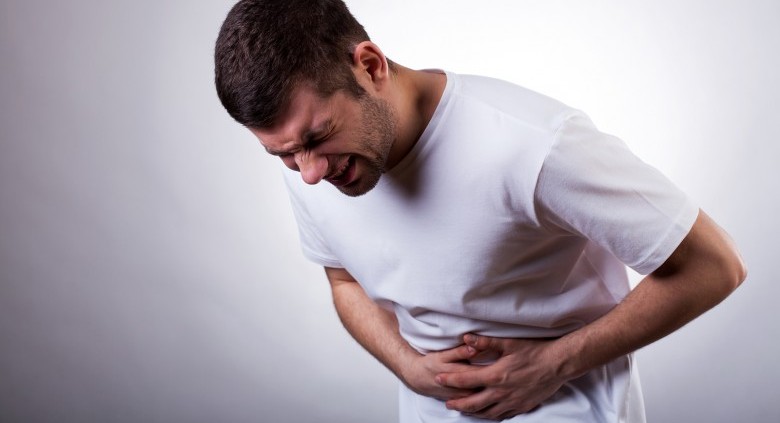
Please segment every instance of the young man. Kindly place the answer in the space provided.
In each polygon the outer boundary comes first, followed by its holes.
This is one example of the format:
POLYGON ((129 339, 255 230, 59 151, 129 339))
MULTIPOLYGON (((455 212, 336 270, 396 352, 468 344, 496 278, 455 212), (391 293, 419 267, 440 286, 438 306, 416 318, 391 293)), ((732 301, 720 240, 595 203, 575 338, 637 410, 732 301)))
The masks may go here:
POLYGON ((486 419, 519 422, 642 422, 645 416, 631 352, 666 335, 720 302, 745 279, 745 267, 727 235, 662 175, 633 156, 619 140, 598 131, 584 114, 546 97, 502 81, 435 70, 415 71, 390 62, 339 0, 242 0, 231 10, 223 25, 216 46, 216 84, 220 99, 230 115, 255 134, 269 153, 279 156, 288 169, 286 177, 305 255, 325 267, 339 316, 351 335, 401 379, 400 414, 402 422, 474 422, 486 419), (624 265, 648 275, 630 293, 624 265))

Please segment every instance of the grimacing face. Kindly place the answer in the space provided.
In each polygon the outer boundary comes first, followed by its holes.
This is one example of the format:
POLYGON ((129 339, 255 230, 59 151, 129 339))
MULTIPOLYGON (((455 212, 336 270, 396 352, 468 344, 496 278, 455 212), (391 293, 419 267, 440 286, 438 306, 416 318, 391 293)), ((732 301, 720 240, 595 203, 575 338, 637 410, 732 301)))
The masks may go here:
POLYGON ((374 188, 385 171, 387 162, 396 134, 396 115, 388 102, 383 99, 365 95, 357 99, 341 90, 326 98, 322 98, 315 90, 302 85, 294 91, 290 103, 273 127, 263 129, 249 128, 270 154, 280 157, 288 168, 300 172, 303 180, 310 185, 325 180, 337 187, 342 193, 353 197, 362 195, 374 188))

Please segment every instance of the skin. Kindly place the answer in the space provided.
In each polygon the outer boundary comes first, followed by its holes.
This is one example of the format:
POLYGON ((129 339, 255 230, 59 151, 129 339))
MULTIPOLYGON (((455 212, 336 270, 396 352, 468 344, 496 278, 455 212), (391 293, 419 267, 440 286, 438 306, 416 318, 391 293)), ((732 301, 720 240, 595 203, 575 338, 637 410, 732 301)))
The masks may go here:
POLYGON ((551 340, 524 340, 502 339, 465 335, 464 341, 476 350, 492 352, 501 356, 494 365, 459 373, 448 372, 438 375, 435 379, 444 386, 459 388, 486 387, 471 397, 447 401, 447 407, 486 418, 499 419, 529 411, 554 393, 562 384, 614 359, 634 351, 669 334, 721 302, 746 279, 746 268, 731 239, 705 212, 701 211, 688 235, 660 268, 643 279, 619 305, 596 321, 559 339, 551 340))
MULTIPOLYGON (((555 340, 492 338, 465 333, 462 345, 452 349, 423 355, 414 350, 399 334, 397 321, 392 312, 381 308, 368 297, 354 278, 344 269, 326 268, 336 310, 345 327, 355 339, 416 393, 445 400, 448 408, 481 418, 499 420, 530 411, 552 395, 566 382, 667 335, 703 313, 727 297, 746 278, 746 268, 732 241, 703 211, 699 215, 688 235, 661 267, 647 277, 617 306, 599 319, 575 331, 555 340), (467 360, 486 357, 496 359, 491 365, 471 366, 467 360)), ((349 196, 362 195, 370 190, 385 170, 392 168, 409 152, 432 116, 446 82, 443 75, 410 70, 399 66, 397 72, 391 72, 382 51, 370 41, 357 45, 353 57, 353 70, 356 79, 367 91, 367 98, 357 99, 340 92, 323 99, 310 87, 302 86, 295 89, 290 103, 274 127, 250 129, 268 151, 279 156, 287 166, 300 172, 304 181, 312 185, 327 180, 349 196)))
POLYGON ((356 340, 390 369, 411 389, 420 394, 445 400, 448 408, 485 419, 500 420, 530 411, 552 395, 567 381, 583 375, 588 371, 640 348, 669 334, 725 299, 746 278, 746 268, 732 241, 704 212, 700 213, 691 230, 680 245, 660 268, 643 279, 638 285, 619 305, 596 321, 563 337, 553 340, 492 338, 473 334, 464 334, 464 344, 453 349, 424 355, 418 353, 402 339, 394 316, 371 301, 354 278, 344 269, 325 268, 331 284, 335 307, 344 325, 356 340), (462 362, 481 355, 497 358, 493 364, 485 366, 471 366, 462 362))
POLYGON ((294 90, 289 104, 285 107, 275 125, 269 128, 249 128, 268 152, 281 158, 287 167, 300 173, 305 183, 316 184, 323 180, 330 182, 347 195, 356 196, 364 194, 374 187, 384 171, 393 167, 407 154, 421 134, 434 111, 446 83, 445 77, 440 74, 415 71, 399 66, 395 73, 391 72, 385 57, 376 45, 370 42, 362 42, 355 48, 353 70, 357 82, 367 91, 366 98, 355 99, 342 90, 327 98, 322 98, 311 86, 301 85, 294 90))

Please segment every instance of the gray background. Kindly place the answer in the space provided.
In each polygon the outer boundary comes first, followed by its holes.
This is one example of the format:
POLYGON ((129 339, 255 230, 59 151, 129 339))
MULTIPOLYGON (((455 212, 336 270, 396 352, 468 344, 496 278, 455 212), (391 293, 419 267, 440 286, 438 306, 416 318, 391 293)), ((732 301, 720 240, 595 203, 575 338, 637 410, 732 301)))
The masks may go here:
MULTIPOLYGON (((230 120, 214 96, 212 50, 218 28, 232 2, 3 0, 0 8, 0 422, 393 422, 396 418, 396 384, 393 377, 349 339, 335 317, 322 271, 302 259, 277 164, 263 153, 251 135, 230 120)), ((389 57, 413 68, 436 67, 505 78, 560 99, 589 113, 600 128, 624 138, 642 158, 662 169, 733 235, 751 268, 747 283, 723 304, 679 332, 639 352, 649 418, 654 422, 780 422, 777 298, 780 290, 774 276, 780 205, 777 192, 780 121, 780 24, 780 1, 496 1, 480 3, 461 1, 352 1, 348 4, 389 57)))

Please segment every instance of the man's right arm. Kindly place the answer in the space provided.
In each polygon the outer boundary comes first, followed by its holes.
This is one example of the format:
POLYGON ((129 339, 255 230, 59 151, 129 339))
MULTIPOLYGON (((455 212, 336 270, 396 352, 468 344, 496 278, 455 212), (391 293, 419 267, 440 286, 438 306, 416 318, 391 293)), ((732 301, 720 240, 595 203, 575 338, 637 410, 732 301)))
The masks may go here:
POLYGON ((399 332, 397 319, 393 313, 379 306, 369 298, 354 278, 345 269, 325 267, 325 271, 331 285, 333 299, 336 310, 345 328, 363 347, 390 370, 411 389, 419 394, 446 400, 464 397, 474 392, 470 390, 443 387, 433 380, 437 374, 447 372, 457 372, 472 369, 463 362, 475 354, 475 350, 465 344, 449 350, 422 355, 412 348, 402 337, 399 332))

